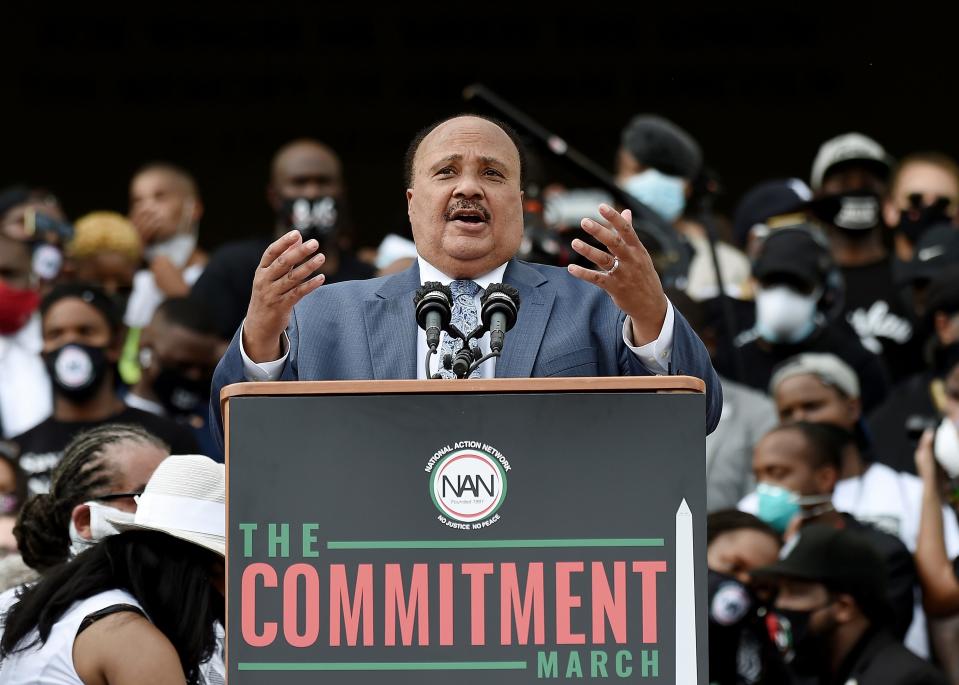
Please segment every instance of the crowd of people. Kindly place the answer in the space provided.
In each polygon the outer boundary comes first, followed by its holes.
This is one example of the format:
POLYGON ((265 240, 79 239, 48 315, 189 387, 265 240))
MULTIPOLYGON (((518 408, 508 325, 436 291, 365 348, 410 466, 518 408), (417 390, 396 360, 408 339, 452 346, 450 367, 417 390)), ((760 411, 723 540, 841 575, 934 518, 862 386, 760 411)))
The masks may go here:
MULTIPOLYGON (((667 322, 679 311, 705 345, 722 388, 722 419, 705 441, 711 682, 723 685, 765 683, 959 683, 959 165, 942 151, 907 151, 897 159, 864 133, 842 133, 810 151, 811 169, 792 179, 758 178, 728 217, 712 210, 710 171, 695 136, 659 116, 640 115, 623 129, 611 178, 679 236, 690 257, 688 272, 667 283, 667 322)), ((249 376, 258 370, 237 340, 270 249, 296 229, 297 243, 323 253, 293 273, 323 273, 322 283, 355 281, 401 272, 425 256, 399 226, 375 249, 356 249, 361 232, 351 222, 342 163, 332 146, 304 138, 280 146, 268 169, 267 197, 276 221, 262 237, 225 244, 209 254, 198 246, 204 211, 200 185, 185 167, 152 161, 132 174, 128 204, 72 218, 50 190, 18 184, 0 192, 0 586, 0 683, 41 682, 132 682, 137 676, 111 646, 136 639, 146 663, 175 682, 223 682, 223 520, 187 520, 157 504, 141 517, 142 503, 154 496, 224 503, 223 452, 216 403, 209 412, 215 369, 234 341, 249 376)), ((615 189, 571 190, 544 181, 527 207, 519 258, 556 265, 580 264, 611 214, 595 209, 600 202, 615 204, 615 189)), ((429 132, 411 148, 406 181, 413 188, 413 159, 429 132)))

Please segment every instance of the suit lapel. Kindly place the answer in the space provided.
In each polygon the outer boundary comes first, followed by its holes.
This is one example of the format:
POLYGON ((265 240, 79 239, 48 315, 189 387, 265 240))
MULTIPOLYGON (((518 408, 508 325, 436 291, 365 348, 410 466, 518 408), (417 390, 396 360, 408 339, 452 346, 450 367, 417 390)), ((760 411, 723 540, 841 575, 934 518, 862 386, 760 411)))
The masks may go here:
POLYGON ((413 300, 413 295, 420 284, 418 266, 415 262, 409 269, 385 280, 379 290, 369 299, 364 302, 364 314, 367 332, 367 338, 375 380, 400 379, 417 379, 417 330, 413 300))
POLYGON ((540 272, 526 264, 513 259, 509 262, 504 277, 505 282, 517 288, 520 293, 521 302, 516 324, 507 336, 502 355, 496 362, 495 376, 502 378, 513 377, 526 378, 530 377, 545 331, 555 296, 555 290, 548 286, 548 281, 540 272))

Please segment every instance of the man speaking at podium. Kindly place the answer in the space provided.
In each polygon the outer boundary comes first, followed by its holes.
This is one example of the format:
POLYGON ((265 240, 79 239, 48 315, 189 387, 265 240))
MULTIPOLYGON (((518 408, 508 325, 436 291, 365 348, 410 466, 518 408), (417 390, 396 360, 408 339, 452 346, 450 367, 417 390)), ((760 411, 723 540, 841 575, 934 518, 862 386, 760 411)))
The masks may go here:
MULTIPOLYGON (((572 247, 596 266, 595 270, 573 265, 565 269, 515 260, 523 233, 524 154, 517 136, 508 126, 482 117, 464 114, 427 128, 412 141, 406 159, 408 212, 419 260, 405 272, 378 279, 323 285, 323 274, 314 275, 324 261, 316 240, 305 240, 294 230, 271 244, 260 261, 246 318, 215 371, 211 401, 212 418, 222 436, 219 396, 223 386, 241 381, 403 379, 426 378, 427 335, 417 327, 413 297, 422 284, 434 280, 450 286, 453 296, 453 322, 471 328, 476 323, 481 293, 493 283, 505 283, 519 290, 521 308, 500 356, 478 367, 470 377, 608 376, 670 374, 696 376, 706 381, 706 428, 711 433, 719 419, 722 402, 720 385, 703 344, 665 295, 651 259, 631 225, 631 214, 601 205, 605 226, 585 218, 581 226, 607 249, 601 250, 576 240, 572 247)), ((483 353, 489 353, 489 334, 478 342, 483 353)), ((447 351, 455 352, 454 341, 444 341, 447 351)))

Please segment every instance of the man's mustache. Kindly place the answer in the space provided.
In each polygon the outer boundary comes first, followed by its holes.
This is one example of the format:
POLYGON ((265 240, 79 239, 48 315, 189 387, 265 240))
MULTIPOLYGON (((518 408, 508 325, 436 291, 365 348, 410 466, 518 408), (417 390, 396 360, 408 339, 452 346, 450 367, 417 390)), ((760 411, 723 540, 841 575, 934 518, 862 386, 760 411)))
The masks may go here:
POLYGON ((460 200, 449 207, 444 213, 444 220, 449 221, 453 220, 453 216, 457 211, 470 210, 479 212, 482 216, 485 222, 489 222, 491 216, 488 210, 479 203, 473 200, 460 200))

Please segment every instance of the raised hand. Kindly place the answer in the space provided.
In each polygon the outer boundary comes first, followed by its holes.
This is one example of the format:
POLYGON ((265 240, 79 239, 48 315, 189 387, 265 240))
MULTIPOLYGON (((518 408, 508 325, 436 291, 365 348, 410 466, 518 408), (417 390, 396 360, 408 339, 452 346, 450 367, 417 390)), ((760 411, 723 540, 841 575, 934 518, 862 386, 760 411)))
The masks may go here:
POLYGON ((313 254, 320 246, 314 238, 303 243, 301 234, 295 230, 286 234, 271 244, 264 253, 255 274, 251 298, 243 328, 243 345, 247 355, 253 362, 264 362, 276 360, 281 356, 281 336, 289 321, 293 306, 304 297, 321 286, 325 279, 323 274, 312 275, 326 260, 322 253, 313 254))
POLYGON ((608 252, 592 246, 579 239, 573 241, 572 248, 599 267, 595 270, 572 264, 567 268, 573 276, 596 285, 606 291, 618 307, 631 318, 634 345, 643 345, 658 338, 665 320, 667 309, 667 300, 657 273, 650 257, 631 224, 631 212, 627 209, 621 214, 607 204, 600 204, 599 211, 606 221, 602 224, 586 217, 580 222, 583 229, 607 248, 608 252))

